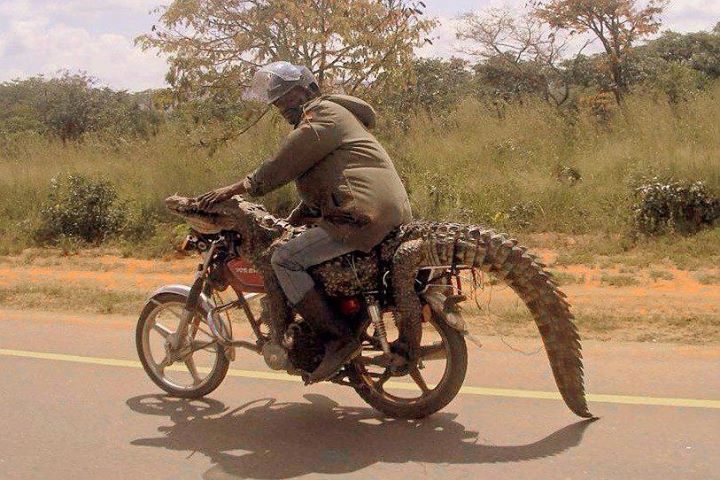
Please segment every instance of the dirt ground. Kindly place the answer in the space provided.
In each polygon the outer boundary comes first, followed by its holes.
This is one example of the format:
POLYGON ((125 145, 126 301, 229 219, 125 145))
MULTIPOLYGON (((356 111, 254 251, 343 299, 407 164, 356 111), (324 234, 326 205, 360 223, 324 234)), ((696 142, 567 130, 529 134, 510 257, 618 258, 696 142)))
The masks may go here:
MULTIPOLYGON (((541 255, 562 286, 571 303, 583 336, 599 340, 619 340, 705 344, 720 342, 720 285, 718 268, 687 272, 664 264, 646 268, 616 266, 610 267, 579 265, 555 265, 555 252, 540 250, 541 255)), ((191 283, 198 258, 176 258, 168 260, 143 260, 123 258, 105 251, 86 250, 72 256, 63 256, 52 250, 31 250, 15 257, 0 257, 0 303, 3 307, 52 311, 79 311, 103 314, 135 314, 139 311, 146 296, 159 286, 170 283, 191 283)), ((471 289, 471 282, 466 282, 466 289, 471 298, 466 307, 466 315, 473 327, 479 334, 514 337, 537 336, 536 330, 528 313, 511 290, 483 279, 483 284, 476 289, 471 289)))

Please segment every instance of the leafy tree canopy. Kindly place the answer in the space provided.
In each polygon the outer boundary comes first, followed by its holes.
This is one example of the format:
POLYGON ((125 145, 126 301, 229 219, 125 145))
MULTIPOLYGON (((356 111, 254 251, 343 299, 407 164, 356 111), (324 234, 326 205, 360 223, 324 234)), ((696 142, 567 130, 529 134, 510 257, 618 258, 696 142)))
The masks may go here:
POLYGON ((424 2, 402 0, 175 0, 169 6, 159 9, 159 25, 153 27, 152 32, 136 39, 143 48, 155 48, 169 56, 171 67, 167 77, 170 84, 180 91, 193 94, 208 88, 232 89, 246 82, 251 74, 261 65, 280 60, 306 65, 315 72, 321 86, 334 86, 351 93, 363 87, 403 77, 397 73, 407 71, 411 66, 415 47, 424 43, 426 35, 437 23, 423 16, 424 2))

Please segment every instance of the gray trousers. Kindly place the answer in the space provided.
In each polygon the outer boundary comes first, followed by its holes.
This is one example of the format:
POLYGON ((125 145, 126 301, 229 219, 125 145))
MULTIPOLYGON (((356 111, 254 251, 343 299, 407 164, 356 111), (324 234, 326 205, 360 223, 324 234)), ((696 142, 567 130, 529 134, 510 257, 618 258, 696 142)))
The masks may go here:
POLYGON ((299 303, 302 299, 315 286, 312 277, 305 271, 311 267, 317 265, 355 250, 355 249, 333 238, 322 228, 317 227, 308 230, 275 250, 271 258, 272 267, 283 290, 290 303, 294 306, 299 303))

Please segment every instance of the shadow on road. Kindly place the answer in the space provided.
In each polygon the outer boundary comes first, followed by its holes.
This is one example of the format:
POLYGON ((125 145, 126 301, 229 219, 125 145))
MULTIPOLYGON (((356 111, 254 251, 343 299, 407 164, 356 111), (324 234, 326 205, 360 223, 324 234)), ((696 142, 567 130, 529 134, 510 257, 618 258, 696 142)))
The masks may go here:
POLYGON ((204 479, 237 478, 283 479, 312 473, 339 474, 354 472, 379 462, 394 463, 468 464, 514 462, 556 455, 578 445, 592 420, 575 423, 531 444, 514 446, 494 446, 478 444, 478 433, 466 431, 464 426, 455 421, 457 414, 439 413, 427 419, 410 421, 386 419, 370 408, 344 407, 324 396, 309 393, 305 398, 311 403, 279 403, 273 398, 260 399, 229 411, 223 403, 209 399, 190 401, 158 395, 145 395, 129 399, 126 404, 136 413, 168 416, 174 425, 158 429, 164 436, 131 441, 132 445, 157 447, 206 455, 215 465, 205 473, 204 479))

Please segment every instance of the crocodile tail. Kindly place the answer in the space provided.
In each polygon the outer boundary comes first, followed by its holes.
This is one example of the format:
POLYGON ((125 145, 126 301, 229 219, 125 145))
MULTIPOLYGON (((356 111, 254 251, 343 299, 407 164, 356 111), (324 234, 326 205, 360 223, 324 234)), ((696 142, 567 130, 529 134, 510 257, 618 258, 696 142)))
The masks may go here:
MULTIPOLYGON (((545 266, 516 241, 490 230, 474 227, 466 227, 455 231, 452 251, 455 262, 474 267, 492 274, 509 285, 524 302, 532 314, 541 335, 558 388, 567 406, 580 417, 590 418, 594 416, 589 412, 585 395, 580 337, 565 295, 560 291, 549 273, 545 272, 545 266)), ((447 241, 446 246, 435 249, 441 256, 447 256, 447 241)))

